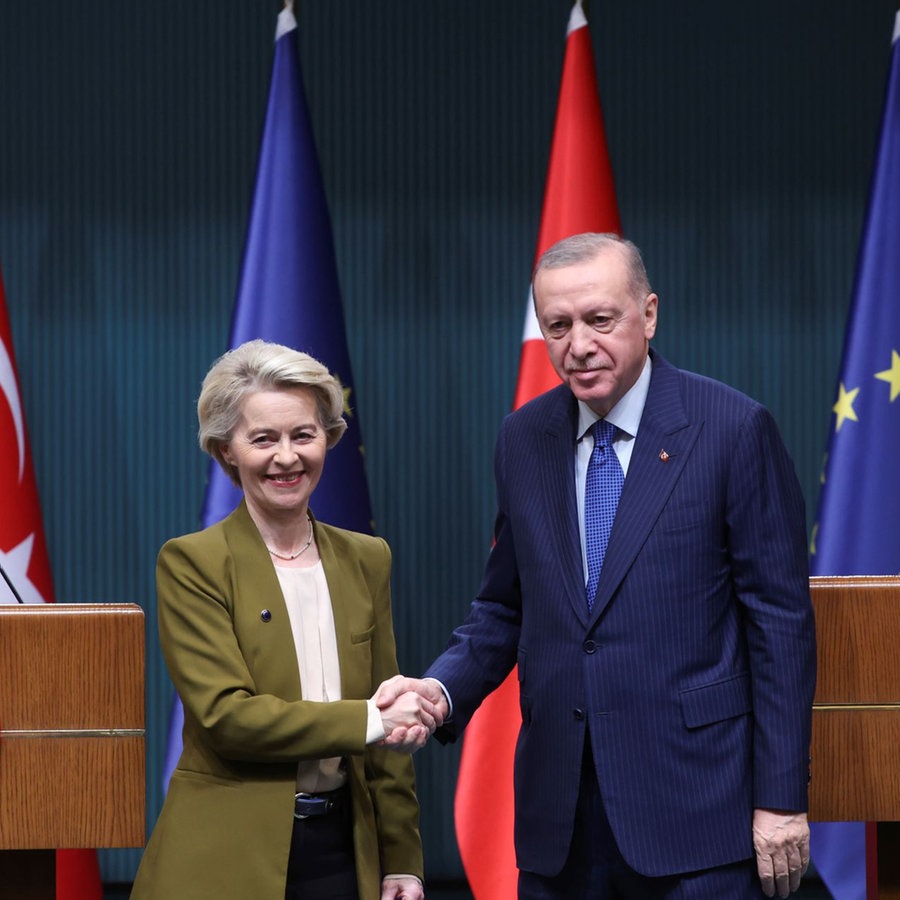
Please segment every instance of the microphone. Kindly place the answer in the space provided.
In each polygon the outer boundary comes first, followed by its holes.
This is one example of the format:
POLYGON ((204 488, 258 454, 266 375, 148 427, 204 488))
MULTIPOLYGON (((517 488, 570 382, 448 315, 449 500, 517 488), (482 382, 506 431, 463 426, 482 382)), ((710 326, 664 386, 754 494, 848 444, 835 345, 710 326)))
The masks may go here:
POLYGON ((6 583, 18 603, 24 605, 24 601, 18 592, 13 583, 1 565, 0 566, 0 575, 6 583))

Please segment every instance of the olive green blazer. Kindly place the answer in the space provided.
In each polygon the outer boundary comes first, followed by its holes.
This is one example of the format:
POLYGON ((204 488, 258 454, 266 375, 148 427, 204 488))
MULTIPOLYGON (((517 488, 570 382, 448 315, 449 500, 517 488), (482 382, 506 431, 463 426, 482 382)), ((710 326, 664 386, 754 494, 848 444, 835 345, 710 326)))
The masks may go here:
POLYGON ((382 873, 407 873, 423 877, 423 867, 412 759, 377 746, 366 746, 367 700, 382 681, 398 672, 390 602, 390 549, 381 539, 314 522, 315 536, 329 588, 334 613, 343 700, 328 703, 303 701, 294 642, 278 577, 244 502, 227 519, 200 532, 168 541, 160 552, 157 568, 159 632, 162 650, 171 678, 184 706, 184 750, 171 779, 165 803, 140 864, 132 895, 135 900, 283 900, 293 821, 293 800, 298 759, 344 756, 348 759, 353 805, 355 852, 361 900, 379 900, 382 873))

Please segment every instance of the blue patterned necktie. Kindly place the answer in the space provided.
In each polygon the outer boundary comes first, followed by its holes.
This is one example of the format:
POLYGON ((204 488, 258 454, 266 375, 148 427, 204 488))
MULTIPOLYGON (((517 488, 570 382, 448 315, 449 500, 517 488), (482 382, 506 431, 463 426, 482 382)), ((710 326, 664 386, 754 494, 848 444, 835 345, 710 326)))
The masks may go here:
POLYGON ((592 427, 594 445, 587 469, 585 491, 585 542, 588 570, 588 581, 585 589, 588 609, 592 607, 609 538, 624 480, 623 470, 612 445, 616 429, 612 423, 599 419, 592 427))

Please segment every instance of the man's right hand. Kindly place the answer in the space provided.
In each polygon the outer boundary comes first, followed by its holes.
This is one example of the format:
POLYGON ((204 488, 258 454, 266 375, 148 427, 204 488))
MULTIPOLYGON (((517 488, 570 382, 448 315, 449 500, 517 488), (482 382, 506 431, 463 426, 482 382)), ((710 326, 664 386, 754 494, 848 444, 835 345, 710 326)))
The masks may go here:
POLYGON ((391 749, 401 752, 412 753, 424 746, 428 738, 443 722, 449 712, 448 702, 439 684, 433 680, 413 679, 398 674, 380 685, 373 698, 381 711, 386 735, 382 743, 391 749))

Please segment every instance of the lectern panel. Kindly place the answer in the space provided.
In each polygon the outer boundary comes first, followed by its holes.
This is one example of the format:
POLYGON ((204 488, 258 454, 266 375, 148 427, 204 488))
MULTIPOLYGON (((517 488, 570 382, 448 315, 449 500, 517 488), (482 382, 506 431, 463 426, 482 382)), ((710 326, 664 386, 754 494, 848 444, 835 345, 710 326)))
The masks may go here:
POLYGON ((12 849, 143 846, 145 831, 144 660, 144 615, 135 604, 50 604, 31 606, 0 606, 0 850, 12 849))
POLYGON ((143 736, 3 738, 0 754, 0 849, 33 848, 120 847, 143 846, 145 835, 144 795, 145 777, 143 736))
POLYGON ((48 604, 29 606, 0 605, 0 726, 5 731, 45 729, 89 729, 119 727, 144 728, 143 668, 144 654, 144 612, 136 605, 96 604, 48 604), (134 667, 139 667, 141 678, 129 677, 134 667))
POLYGON ((819 821, 900 821, 900 631, 900 577, 853 576, 849 577, 814 577, 810 582, 816 621, 818 656, 818 676, 813 712, 813 733, 811 753, 810 818, 819 821))
POLYGON ((810 583, 816 618, 819 667, 815 703, 820 704, 900 704, 900 579, 854 576, 844 577, 812 578, 810 583))
POLYGON ((900 711, 868 709, 848 710, 814 710, 810 794, 810 819, 817 821, 891 821, 897 819, 900 802, 900 766, 897 761, 900 744, 900 711))

